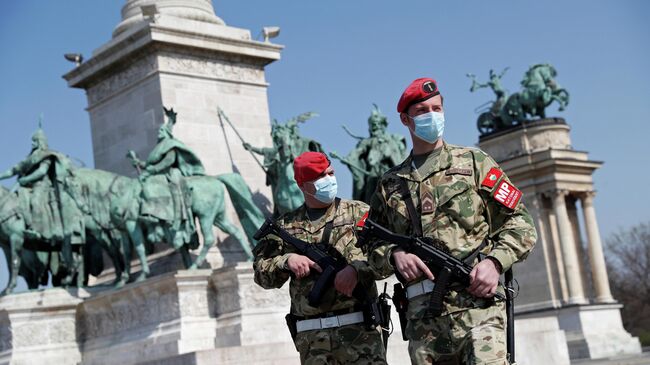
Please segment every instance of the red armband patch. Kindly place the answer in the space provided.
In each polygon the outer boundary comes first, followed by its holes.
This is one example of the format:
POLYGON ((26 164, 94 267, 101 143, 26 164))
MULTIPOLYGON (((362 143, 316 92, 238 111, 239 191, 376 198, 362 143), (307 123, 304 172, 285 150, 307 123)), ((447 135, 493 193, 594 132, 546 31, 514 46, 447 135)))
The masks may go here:
POLYGON ((368 217, 369 213, 370 212, 366 212, 364 215, 356 224, 357 227, 363 227, 365 226, 365 222, 368 217))
POLYGON ((506 181, 502 181, 498 186, 498 188, 493 192, 493 196, 496 201, 509 208, 514 209, 518 203, 522 196, 522 192, 506 181))
POLYGON ((503 174, 503 172, 502 171, 498 169, 493 167, 489 171, 487 175, 483 181, 482 181, 481 185, 486 187, 493 188, 498 180, 500 179, 503 174))

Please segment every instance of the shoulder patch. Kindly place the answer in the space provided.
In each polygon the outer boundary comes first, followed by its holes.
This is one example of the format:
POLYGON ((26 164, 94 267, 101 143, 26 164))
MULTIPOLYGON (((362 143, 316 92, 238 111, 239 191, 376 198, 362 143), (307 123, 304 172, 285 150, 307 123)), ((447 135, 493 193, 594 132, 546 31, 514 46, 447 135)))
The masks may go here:
POLYGON ((513 209, 516 207, 522 196, 522 192, 515 187, 504 179, 504 181, 499 182, 498 188, 494 190, 493 195, 494 199, 501 204, 508 208, 513 209))
POLYGON ((497 182, 501 177, 504 173, 502 171, 498 169, 493 167, 489 171, 487 175, 481 183, 481 186, 485 186, 489 188, 493 188, 497 182))
POLYGON ((368 217, 369 213, 370 212, 366 212, 363 216, 356 224, 357 227, 362 228, 365 226, 365 222, 368 217))

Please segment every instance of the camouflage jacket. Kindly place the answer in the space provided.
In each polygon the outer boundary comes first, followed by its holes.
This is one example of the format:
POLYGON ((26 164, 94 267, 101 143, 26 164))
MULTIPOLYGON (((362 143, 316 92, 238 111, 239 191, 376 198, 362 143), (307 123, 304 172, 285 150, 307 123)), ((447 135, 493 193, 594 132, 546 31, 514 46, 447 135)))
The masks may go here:
MULTIPOLYGON (((331 206, 323 217, 314 225, 307 216, 307 210, 304 204, 299 208, 278 218, 277 223, 295 237, 307 242, 319 243, 322 238, 325 226, 328 221, 333 221, 333 227, 329 240, 336 250, 340 252, 357 271, 359 283, 366 287, 369 297, 374 299, 377 295, 375 282, 376 274, 367 263, 366 258, 361 249, 356 246, 356 235, 354 231, 355 224, 367 213, 368 207, 365 203, 351 200, 341 200, 338 208, 335 212, 335 203, 331 206)), ((274 235, 268 235, 265 239, 261 240, 254 250, 254 278, 256 283, 265 288, 279 288, 290 278, 290 272, 286 265, 289 254, 298 252, 293 246, 284 242, 274 235)), ((356 299, 348 297, 340 293, 332 286, 323 296, 319 307, 313 307, 308 304, 307 298, 318 276, 313 274, 300 280, 292 276, 290 281, 291 313, 300 316, 310 316, 353 307, 359 303, 356 299)))
MULTIPOLYGON (((512 264, 525 258, 533 247, 536 240, 536 232, 531 218, 521 199, 521 193, 512 186, 506 176, 491 157, 478 149, 455 146, 444 143, 437 160, 425 176, 421 176, 409 156, 404 162, 388 171, 382 178, 372 199, 370 217, 378 223, 396 233, 414 235, 405 200, 401 180, 406 181, 414 204, 421 217, 423 236, 437 238, 445 242, 452 255, 460 259, 466 258, 489 236, 491 244, 481 251, 498 260, 505 272, 512 264), (503 186, 507 192, 499 190, 503 186)), ((390 258, 395 245, 381 240, 369 243, 369 263, 383 276, 389 276, 394 270, 390 258)), ((444 314, 475 307, 483 307, 490 304, 484 299, 474 297, 464 290, 459 292, 449 291, 444 301, 444 314)))

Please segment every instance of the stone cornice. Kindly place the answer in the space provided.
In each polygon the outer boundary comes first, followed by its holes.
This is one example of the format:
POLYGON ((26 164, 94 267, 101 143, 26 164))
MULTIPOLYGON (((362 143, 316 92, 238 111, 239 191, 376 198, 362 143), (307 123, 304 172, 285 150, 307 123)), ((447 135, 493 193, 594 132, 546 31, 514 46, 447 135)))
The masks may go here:
POLYGON ((205 33, 185 28, 186 24, 179 22, 162 22, 158 23, 143 23, 128 30, 97 50, 93 57, 63 76, 70 87, 86 88, 102 79, 109 71, 126 63, 132 62, 139 57, 138 53, 145 53, 148 48, 157 45, 182 49, 192 49, 247 57, 262 66, 279 59, 283 46, 274 44, 246 39, 245 34, 238 34, 243 38, 233 38, 239 33, 230 31, 229 27, 214 25, 205 33), (219 30, 223 30, 220 35, 219 30))

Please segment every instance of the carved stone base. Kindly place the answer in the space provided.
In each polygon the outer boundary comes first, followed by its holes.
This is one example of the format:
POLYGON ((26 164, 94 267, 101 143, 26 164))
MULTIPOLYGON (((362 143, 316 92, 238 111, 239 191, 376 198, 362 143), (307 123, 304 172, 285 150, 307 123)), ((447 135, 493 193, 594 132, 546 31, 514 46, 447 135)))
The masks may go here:
POLYGON ((541 311, 532 314, 520 315, 516 314, 515 329, 515 355, 517 363, 523 364, 536 365, 554 364, 557 365, 569 365, 570 360, 564 331, 561 329, 557 318, 554 314, 547 311, 541 311))
POLYGON ((580 359, 584 358, 597 359, 621 355, 641 354, 641 348, 639 339, 630 335, 623 327, 620 312, 621 304, 602 304, 600 305, 592 305, 565 307, 558 311, 558 317, 561 328, 565 331, 571 359, 580 359))
POLYGON ((214 308, 214 293, 210 287, 210 279, 211 270, 197 270, 193 271, 178 271, 158 276, 139 283, 130 284, 119 290, 109 290, 88 298, 79 305, 77 323, 84 364, 124 364, 163 358, 189 352, 213 348, 216 323, 216 312, 214 308))
POLYGON ((211 270, 182 270, 159 275, 142 282, 129 284, 118 290, 102 287, 80 290, 49 289, 44 291, 11 295, 0 298, 0 364, 117 364, 121 365, 143 363, 205 363, 215 361, 219 363, 256 363, 299 364, 299 358, 283 320, 289 308, 288 288, 267 291, 254 284, 251 264, 246 262, 211 270))
POLYGON ((78 364, 83 357, 77 344, 76 322, 75 318, 77 305, 82 301, 75 291, 67 291, 63 289, 49 289, 49 290, 16 294, 0 297, 0 364, 26 365, 30 364, 78 364))

